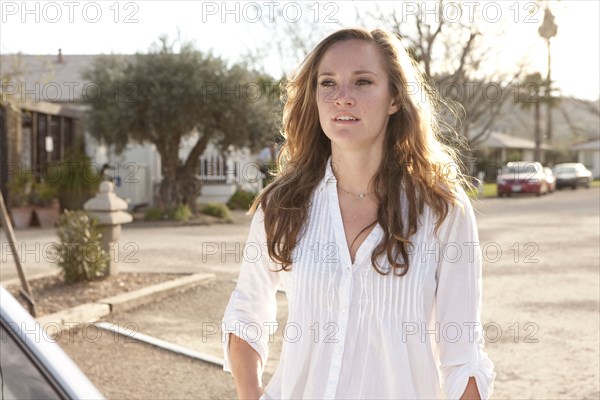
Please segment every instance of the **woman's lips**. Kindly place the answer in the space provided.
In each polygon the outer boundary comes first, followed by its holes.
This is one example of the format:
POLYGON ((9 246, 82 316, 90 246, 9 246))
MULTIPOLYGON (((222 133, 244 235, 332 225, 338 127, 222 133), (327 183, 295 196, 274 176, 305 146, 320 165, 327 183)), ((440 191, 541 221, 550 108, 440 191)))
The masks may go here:
POLYGON ((334 116, 333 120, 335 123, 344 124, 354 124, 360 121, 361 120, 352 114, 347 112, 339 112, 334 116))

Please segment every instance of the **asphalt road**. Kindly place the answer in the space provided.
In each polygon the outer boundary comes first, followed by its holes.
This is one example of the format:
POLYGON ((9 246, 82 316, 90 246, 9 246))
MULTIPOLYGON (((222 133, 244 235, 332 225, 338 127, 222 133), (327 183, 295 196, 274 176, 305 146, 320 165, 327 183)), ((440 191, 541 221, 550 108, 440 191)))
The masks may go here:
MULTIPOLYGON (((484 257, 483 298, 482 322, 493 329, 487 331, 486 350, 496 365, 497 376, 493 398, 579 398, 599 398, 599 349, 598 336, 599 314, 600 228, 600 189, 561 190, 543 197, 524 195, 507 198, 492 198, 474 203, 484 257)), ((91 340, 98 334, 93 327, 61 339, 62 345, 108 398, 220 398, 235 398, 233 380, 218 367, 135 342, 131 343, 105 332, 96 340, 91 340)), ((199 258, 192 269, 218 272, 217 282, 210 287, 194 289, 161 302, 113 316, 108 321, 134 327, 143 333, 221 357, 220 335, 212 331, 219 325, 239 268, 234 259, 221 262, 218 254, 203 264, 199 258)), ((245 239, 246 223, 231 230, 232 235, 213 235, 210 240, 231 244, 245 239)), ((276 334, 264 379, 267 383, 276 364, 281 343, 276 334)), ((285 295, 280 295, 278 320, 284 324, 286 307, 285 295)), ((175 239, 198 234, 193 229, 181 228, 175 239)), ((156 243, 175 240, 170 231, 153 239, 156 243)), ((193 256, 198 257, 197 249, 192 249, 193 256)))

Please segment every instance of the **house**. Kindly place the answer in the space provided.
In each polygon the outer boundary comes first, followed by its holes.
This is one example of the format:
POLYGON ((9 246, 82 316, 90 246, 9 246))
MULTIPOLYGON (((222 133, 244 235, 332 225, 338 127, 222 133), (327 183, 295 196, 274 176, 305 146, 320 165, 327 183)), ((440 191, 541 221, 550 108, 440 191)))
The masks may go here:
POLYGON ((43 101, 33 102, 28 100, 16 101, 3 97, 0 106, 0 188, 5 199, 9 199, 8 192, 8 182, 11 176, 21 170, 33 171, 39 174, 45 174, 47 165, 63 160, 68 149, 82 143, 83 133, 82 121, 83 110, 75 105, 68 105, 56 104, 43 101))
MULTIPOLYGON (((35 169, 43 168, 43 164, 48 160, 60 160, 65 149, 73 145, 75 132, 83 139, 85 152, 98 167, 109 166, 105 173, 114 179, 116 193, 129 201, 130 208, 155 204, 161 179, 160 156, 151 143, 129 143, 121 154, 117 154, 113 147, 96 141, 85 128, 83 117, 89 103, 96 94, 97 85, 82 78, 83 72, 92 65, 97 55, 63 55, 60 49, 57 55, 0 55, 0 61, 3 71, 12 72, 13 77, 2 81, 3 94, 18 98, 13 109, 2 108, 1 120, 0 154, 8 165, 23 163, 35 169), (51 153, 45 154, 46 137, 51 137, 55 144, 51 153)), ((256 177, 255 156, 247 149, 229 149, 221 153, 212 143, 200 158, 201 167, 197 176, 203 183, 202 193, 198 200, 201 204, 211 201, 226 202, 237 188, 256 192, 262 188, 262 180, 256 177)), ((186 157, 194 143, 194 132, 180 147, 180 157, 186 157)), ((2 188, 6 186, 5 176, 9 171, 2 168, 2 188)), ((133 57, 124 54, 124 58, 133 57)))
MULTIPOLYGON (((495 181, 499 169, 504 166, 507 162, 514 161, 534 161, 535 145, 534 141, 514 136, 498 131, 491 131, 484 135, 484 137, 477 145, 473 146, 475 151, 476 163, 471 169, 470 173, 481 178, 485 177, 486 181, 495 181)), ((540 147, 541 151, 541 162, 544 163, 545 155, 545 151, 553 148, 549 145, 542 143, 540 147)))
POLYGON ((600 178, 600 139, 596 139, 585 142, 576 144, 571 146, 571 150, 575 151, 577 154, 577 161, 585 165, 592 173, 594 178, 596 179, 600 178))
MULTIPOLYGON (((534 161, 535 142, 531 140, 509 135, 501 132, 491 131, 480 144, 481 149, 486 153, 488 159, 499 164, 504 164, 510 161, 534 161)), ((546 144, 542 143, 540 147, 541 149, 541 162, 543 163, 545 150, 549 150, 553 148, 546 144)))

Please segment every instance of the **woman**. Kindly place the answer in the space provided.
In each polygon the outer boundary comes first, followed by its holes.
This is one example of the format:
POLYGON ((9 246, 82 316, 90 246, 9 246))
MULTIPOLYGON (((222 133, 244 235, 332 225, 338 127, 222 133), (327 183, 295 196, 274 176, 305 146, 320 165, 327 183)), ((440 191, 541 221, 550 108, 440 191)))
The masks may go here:
POLYGON ((328 36, 311 52, 288 84, 283 120, 284 145, 278 159, 278 176, 257 198, 250 211, 255 211, 237 284, 224 315, 225 372, 231 370, 240 398, 267 399, 314 399, 487 398, 491 395, 495 371, 484 350, 480 316, 481 294, 481 257, 473 209, 461 185, 466 179, 450 165, 456 165, 454 151, 441 143, 428 89, 413 62, 395 38, 380 30, 345 29, 328 36), (282 330, 284 337, 280 363, 267 387, 262 389, 261 377, 268 354, 268 343, 276 318, 276 292, 280 282, 285 285, 288 302, 288 321, 282 330))

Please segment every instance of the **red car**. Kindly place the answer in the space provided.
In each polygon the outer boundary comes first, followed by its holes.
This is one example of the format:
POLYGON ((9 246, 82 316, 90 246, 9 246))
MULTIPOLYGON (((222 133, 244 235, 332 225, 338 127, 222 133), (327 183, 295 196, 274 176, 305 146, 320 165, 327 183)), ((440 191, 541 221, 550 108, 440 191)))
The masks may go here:
POLYGON ((517 162, 509 162, 502 170, 497 179, 497 193, 500 198, 505 195, 509 196, 513 193, 534 193, 538 196, 549 193, 549 188, 543 168, 539 162, 527 161, 521 161, 517 162))

